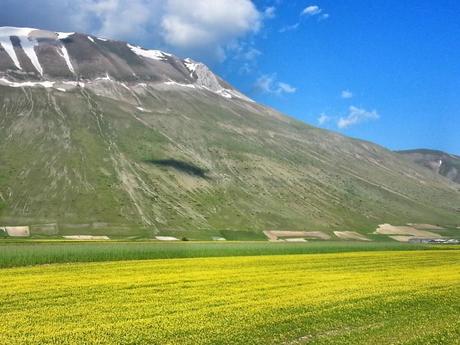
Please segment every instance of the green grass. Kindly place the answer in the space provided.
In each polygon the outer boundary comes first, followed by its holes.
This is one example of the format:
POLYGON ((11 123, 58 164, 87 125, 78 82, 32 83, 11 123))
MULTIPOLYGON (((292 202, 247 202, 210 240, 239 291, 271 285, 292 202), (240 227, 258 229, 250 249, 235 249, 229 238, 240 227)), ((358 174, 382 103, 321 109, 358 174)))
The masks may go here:
POLYGON ((460 337, 460 311, 457 304, 460 299, 460 250, 399 251, 246 257, 206 258, 56 265, 0 269, 0 316, 0 344, 150 344, 178 344, 182 345, 221 344, 267 345, 274 344, 348 344, 357 345, 380 344, 458 344, 460 337))
POLYGON ((363 251, 398 250, 411 250, 449 248, 442 246, 433 246, 421 244, 407 244, 392 242, 363 243, 359 242, 325 242, 291 243, 247 242, 217 242, 213 243, 197 242, 164 243, 152 242, 75 242, 53 241, 26 241, 2 240, 0 244, 0 268, 9 267, 72 262, 92 262, 153 259, 236 256, 275 255, 319 253, 333 253, 363 251))

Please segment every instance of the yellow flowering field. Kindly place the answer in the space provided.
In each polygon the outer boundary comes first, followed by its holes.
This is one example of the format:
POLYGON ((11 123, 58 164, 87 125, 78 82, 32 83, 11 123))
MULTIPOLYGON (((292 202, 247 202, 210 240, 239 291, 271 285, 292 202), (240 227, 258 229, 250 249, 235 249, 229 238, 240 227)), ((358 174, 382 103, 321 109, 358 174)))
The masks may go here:
POLYGON ((434 251, 373 252, 271 256, 179 259, 66 264, 0 269, 0 344, 460 344, 460 250, 434 251))

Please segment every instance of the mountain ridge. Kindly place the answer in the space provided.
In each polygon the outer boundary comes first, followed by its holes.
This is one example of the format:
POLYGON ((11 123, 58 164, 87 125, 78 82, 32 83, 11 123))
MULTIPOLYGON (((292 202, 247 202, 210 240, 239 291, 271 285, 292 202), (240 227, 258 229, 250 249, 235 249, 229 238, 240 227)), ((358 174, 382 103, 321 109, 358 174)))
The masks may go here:
POLYGON ((400 150, 395 152, 406 157, 415 163, 431 170, 436 173, 449 179, 456 183, 460 184, 460 156, 444 152, 439 150, 425 149, 414 149, 410 150, 400 150))
POLYGON ((162 82, 187 87, 201 87, 227 98, 236 97, 251 101, 250 99, 217 76, 205 65, 189 58, 181 59, 169 53, 157 50, 149 50, 124 42, 110 40, 73 32, 69 33, 55 32, 29 28, 0 27, 0 70, 4 76, 0 81, 11 86, 19 86, 24 77, 37 79, 37 86, 52 87, 61 80, 81 83, 89 80, 106 79, 113 79, 120 82, 162 82))

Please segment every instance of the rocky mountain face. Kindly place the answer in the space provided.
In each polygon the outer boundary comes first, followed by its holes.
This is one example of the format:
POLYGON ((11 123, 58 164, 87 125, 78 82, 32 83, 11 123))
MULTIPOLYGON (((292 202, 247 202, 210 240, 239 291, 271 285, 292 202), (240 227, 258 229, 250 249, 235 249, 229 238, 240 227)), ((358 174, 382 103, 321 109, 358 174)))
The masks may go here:
POLYGON ((59 223, 61 228, 77 229, 87 223, 96 224, 106 233, 126 236, 135 228, 143 227, 152 233, 162 229, 292 230, 329 229, 370 229, 381 223, 460 223, 460 192, 455 184, 380 146, 309 126, 254 102, 210 71, 205 65, 188 59, 183 60, 165 52, 145 49, 125 43, 76 33, 59 33, 25 28, 0 28, 0 225, 15 225, 59 223))
POLYGON ((455 155, 450 154, 440 151, 425 149, 417 149, 413 150, 398 151, 398 153, 406 157, 415 163, 420 165, 431 170, 437 174, 439 174, 459 184, 460 184, 460 157, 455 155))
POLYGON ((100 80, 111 80, 121 82, 133 83, 146 82, 202 88, 228 98, 234 97, 247 98, 211 72, 207 66, 189 59, 182 60, 170 54, 156 50, 148 50, 122 42, 114 41, 76 33, 58 33, 35 29, 4 27, 0 29, 0 74, 2 78, 0 82, 8 86, 45 86, 57 88, 61 87, 66 88, 74 86, 78 83, 82 85, 86 82, 96 82, 100 80), (29 84, 21 85, 21 81, 29 84))

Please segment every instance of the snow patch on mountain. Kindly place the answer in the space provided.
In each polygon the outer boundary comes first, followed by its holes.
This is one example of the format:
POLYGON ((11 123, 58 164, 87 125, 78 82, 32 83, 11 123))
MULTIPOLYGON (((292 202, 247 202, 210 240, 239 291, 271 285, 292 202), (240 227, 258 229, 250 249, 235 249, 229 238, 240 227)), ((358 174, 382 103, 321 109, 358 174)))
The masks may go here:
POLYGON ((112 81, 112 80, 109 74, 107 72, 105 77, 98 77, 94 80, 99 80, 112 81))
POLYGON ((8 27, 0 27, 0 36, 4 36, 8 37, 12 36, 23 37, 28 37, 32 31, 36 31, 38 29, 30 28, 8 27))
MULTIPOLYGON (((131 87, 137 86, 148 87, 150 84, 143 83, 132 85, 128 85, 125 83, 113 80, 108 74, 104 77, 99 77, 92 80, 86 80, 85 82, 79 81, 46 81, 34 82, 30 81, 24 82, 19 82, 11 81, 5 78, 0 78, 0 85, 16 88, 29 87, 36 87, 53 88, 62 92, 66 91, 70 88, 80 87, 84 88, 87 86, 96 85, 101 82, 112 83, 120 86, 130 91, 134 91, 131 87)), ((226 89, 222 89, 215 92, 207 87, 194 84, 189 84, 181 83, 171 80, 161 83, 162 84, 171 87, 176 87, 193 89, 198 90, 205 90, 213 93, 228 99, 238 98, 253 102, 252 100, 234 90, 226 89)), ((152 87, 157 83, 153 83, 152 87)))
POLYGON ((236 90, 228 89, 222 86, 221 83, 217 77, 205 64, 197 62, 189 58, 183 60, 184 66, 188 69, 190 73, 190 77, 195 80, 195 84, 202 88, 222 96, 229 99, 236 97, 247 101, 254 102, 247 97, 236 90))
POLYGON ((28 88, 43 87, 48 89, 53 88, 62 92, 71 89, 78 87, 85 88, 86 84, 84 82, 76 81, 52 81, 48 80, 42 81, 24 81, 19 82, 11 81, 3 77, 0 80, 0 85, 15 88, 28 88))
POLYGON ((28 57, 34 66, 37 71, 42 75, 43 75, 43 69, 40 63, 37 55, 35 51, 35 46, 39 44, 38 43, 35 39, 25 36, 21 36, 23 37, 19 37, 21 44, 22 47, 25 53, 28 57))
POLYGON ((61 83, 67 85, 74 87, 80 87, 85 88, 86 84, 85 82, 75 81, 65 81, 61 83))
POLYGON ((91 36, 87 36, 88 40, 89 40, 93 43, 95 43, 95 41, 91 36))
POLYGON ((195 85, 191 84, 187 84, 179 83, 171 80, 163 83, 166 85, 172 86, 176 86, 192 88, 196 88, 195 85))
POLYGON ((198 63, 196 63, 192 60, 189 58, 188 58, 184 60, 184 64, 186 67, 190 72, 190 76, 193 77, 193 72, 194 74, 198 66, 198 63))
POLYGON ((69 33, 63 32, 56 32, 57 36, 58 34, 58 39, 61 40, 67 39, 69 37, 75 34, 75 32, 67 32, 69 33))
POLYGON ((22 67, 17 56, 13 45, 11 40, 11 36, 18 36, 16 37, 27 36, 36 29, 27 28, 5 27, 0 27, 0 43, 12 60, 16 67, 20 70, 22 70, 22 67))
POLYGON ((5 78, 0 78, 1 83, 14 88, 25 87, 34 87, 41 86, 47 88, 51 88, 54 86, 55 82, 48 81, 38 82, 29 82, 31 81, 25 82, 14 82, 10 81, 5 78))
POLYGON ((191 72, 191 77, 194 78, 197 85, 205 87, 215 92, 220 91, 224 88, 220 84, 219 80, 217 78, 206 65, 194 61, 188 58, 188 59, 184 60, 184 64, 187 69, 191 72))
POLYGON ((75 70, 71 62, 70 57, 66 48, 64 44, 62 44, 62 46, 60 48, 60 55, 64 58, 69 69, 73 74, 75 74, 75 70))
POLYGON ((231 93, 230 93, 226 90, 221 90, 217 92, 219 94, 224 97, 229 99, 233 98, 231 93))
POLYGON ((126 45, 133 51, 133 52, 139 56, 148 58, 156 60, 163 61, 168 60, 166 59, 172 55, 158 50, 146 50, 142 48, 137 46, 133 46, 129 44, 126 45))
POLYGON ((34 48, 38 43, 35 38, 31 37, 31 33, 34 31, 38 31, 37 29, 29 28, 5 27, 0 27, 0 38, 2 45, 5 49, 15 64, 18 69, 22 69, 11 42, 11 37, 13 36, 17 37, 20 41, 21 46, 28 57, 38 72, 43 76, 43 69, 39 61, 36 53, 34 48))

